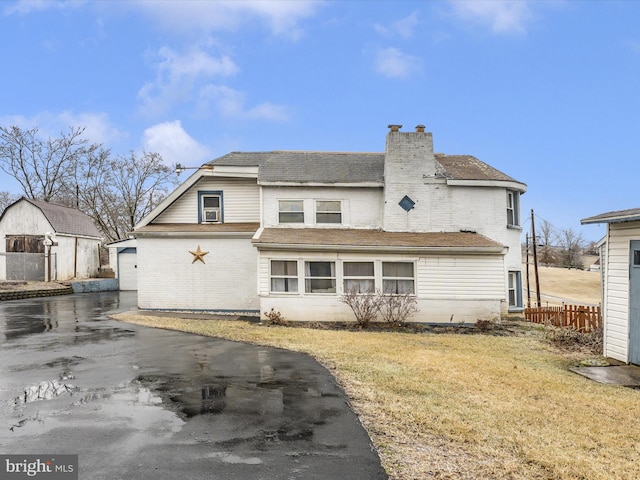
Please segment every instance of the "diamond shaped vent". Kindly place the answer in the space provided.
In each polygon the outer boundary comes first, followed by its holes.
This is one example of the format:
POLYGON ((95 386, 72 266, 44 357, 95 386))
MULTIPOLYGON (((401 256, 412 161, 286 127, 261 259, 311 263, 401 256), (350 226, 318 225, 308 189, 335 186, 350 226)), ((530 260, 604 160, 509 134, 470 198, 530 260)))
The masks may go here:
POLYGON ((401 200, 399 204, 404 210, 408 212, 414 208, 415 204, 415 203, 409 196, 405 195, 401 200))

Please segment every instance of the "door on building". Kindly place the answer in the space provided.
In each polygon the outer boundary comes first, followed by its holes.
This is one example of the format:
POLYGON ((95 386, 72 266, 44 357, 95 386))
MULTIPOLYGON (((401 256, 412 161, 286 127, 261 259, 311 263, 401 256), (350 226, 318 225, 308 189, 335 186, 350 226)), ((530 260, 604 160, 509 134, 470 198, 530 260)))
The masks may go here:
POLYGON ((640 365, 640 240, 631 241, 630 255, 629 290, 629 332, 628 361, 633 364, 640 365))
POLYGON ((137 290, 137 253, 136 248, 127 248, 118 253, 118 272, 119 286, 120 290, 137 290))

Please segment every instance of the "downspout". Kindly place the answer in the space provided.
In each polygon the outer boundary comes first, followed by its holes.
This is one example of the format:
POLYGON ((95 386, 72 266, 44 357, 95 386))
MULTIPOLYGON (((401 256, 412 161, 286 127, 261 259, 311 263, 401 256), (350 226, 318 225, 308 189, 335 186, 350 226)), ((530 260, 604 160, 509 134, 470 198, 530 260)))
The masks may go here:
POLYGON ((78 238, 76 235, 75 239, 74 258, 74 278, 77 278, 77 267, 78 247, 78 238))

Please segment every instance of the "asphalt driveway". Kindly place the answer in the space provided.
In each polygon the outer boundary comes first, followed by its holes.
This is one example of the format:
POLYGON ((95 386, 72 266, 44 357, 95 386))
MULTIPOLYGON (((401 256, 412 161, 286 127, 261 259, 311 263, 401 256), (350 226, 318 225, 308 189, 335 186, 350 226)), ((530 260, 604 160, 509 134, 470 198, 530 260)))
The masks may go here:
POLYGON ((328 371, 309 357, 293 352, 125 324, 108 319, 107 313, 135 308, 135 293, 104 292, 100 293, 0 302, 0 451, 4 454, 79 454, 79 479, 294 479, 387 479, 364 429, 348 406, 347 399, 328 371))

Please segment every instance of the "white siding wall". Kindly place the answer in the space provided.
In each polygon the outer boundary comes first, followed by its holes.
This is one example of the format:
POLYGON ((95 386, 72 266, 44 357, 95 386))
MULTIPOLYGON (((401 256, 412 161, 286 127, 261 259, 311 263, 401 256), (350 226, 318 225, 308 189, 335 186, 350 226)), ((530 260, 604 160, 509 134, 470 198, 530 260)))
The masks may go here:
POLYGON ((198 223, 198 191, 223 191, 224 223, 248 223, 260 221, 260 191, 255 179, 238 179, 222 177, 203 177, 166 210, 157 217, 153 223, 198 223))
POLYGON ((137 238, 138 286, 138 304, 140 308, 178 310, 216 310, 237 311, 258 310, 259 302, 256 292, 257 279, 256 274, 257 253, 249 238, 219 238, 179 239, 165 238, 161 239, 145 238, 137 238), (192 263, 194 256, 188 252, 196 250, 199 244, 201 251, 209 252, 204 258, 204 264, 199 261, 192 263))
MULTIPOLYGON (((415 257, 396 255, 381 255, 322 253, 305 254, 262 251, 259 260, 259 289, 261 310, 263 314, 273 308, 289 320, 308 321, 354 321, 353 314, 349 307, 339 301, 339 296, 342 292, 342 274, 341 261, 411 261, 416 263, 416 289, 420 311, 409 320, 416 322, 462 322, 473 323, 480 319, 498 319, 505 301, 504 276, 505 269, 502 255, 486 256, 415 257), (303 261, 336 261, 338 294, 304 294, 303 261), (269 262, 273 259, 299 260, 299 294, 270 294, 269 262)), ((376 269, 378 285, 380 285, 379 269, 376 269)))
POLYGON ((380 228, 382 224, 383 196, 382 188, 355 188, 289 187, 263 187, 263 195, 264 227, 319 227, 338 228, 342 227, 353 228, 380 228), (342 200, 342 224, 315 224, 315 200, 342 200), (297 224, 278 224, 278 200, 304 200, 305 225, 297 224))
POLYGON ((78 237, 76 242, 76 237, 59 234, 54 238, 59 245, 52 247, 52 253, 55 254, 56 261, 55 280, 62 281, 77 278, 89 278, 96 277, 99 269, 99 261, 98 252, 100 241, 94 239, 90 239, 78 237))
POLYGON ((605 300, 604 311, 605 335, 604 356, 628 362, 629 314, 629 272, 630 240, 640 240, 640 222, 620 224, 610 224, 608 228, 609 237, 607 243, 606 263, 604 275, 605 300))

